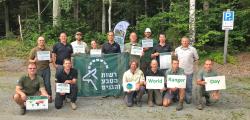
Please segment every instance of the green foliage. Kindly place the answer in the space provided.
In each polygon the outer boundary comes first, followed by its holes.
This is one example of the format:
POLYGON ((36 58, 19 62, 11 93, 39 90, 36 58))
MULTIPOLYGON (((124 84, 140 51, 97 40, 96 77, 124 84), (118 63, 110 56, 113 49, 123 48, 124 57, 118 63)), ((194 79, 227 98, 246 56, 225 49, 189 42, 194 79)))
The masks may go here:
MULTIPOLYGON (((210 59, 211 59, 215 62, 220 64, 224 64, 224 62, 223 53, 220 51, 210 51, 212 52, 207 53, 209 52, 202 53, 198 53, 200 54, 200 60, 201 62, 199 63, 204 63, 205 59, 209 58, 210 59)), ((236 57, 229 54, 227 56, 227 63, 233 64, 237 64, 237 60, 236 57)))
POLYGON ((60 5, 61 9, 67 11, 65 12, 69 12, 72 7, 73 1, 74 0, 60 0, 60 5))
POLYGON ((0 57, 1 59, 7 57, 23 57, 21 58, 27 57, 29 52, 24 50, 23 47, 24 49, 25 43, 24 45, 21 41, 17 41, 16 39, 4 39, 0 41, 0 54, 1 52, 0 57))

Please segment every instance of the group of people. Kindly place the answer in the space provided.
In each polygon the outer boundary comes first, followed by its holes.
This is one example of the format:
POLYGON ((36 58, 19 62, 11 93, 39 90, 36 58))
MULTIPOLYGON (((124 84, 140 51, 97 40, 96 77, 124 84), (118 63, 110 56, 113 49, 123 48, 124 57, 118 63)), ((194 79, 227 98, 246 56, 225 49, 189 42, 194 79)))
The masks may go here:
MULTIPOLYGON (((127 106, 132 106, 135 102, 138 106, 142 106, 141 99, 144 94, 148 92, 148 105, 153 106, 154 104, 168 106, 174 101, 179 100, 179 103, 176 109, 179 110, 183 109, 183 103, 185 99, 187 105, 191 103, 192 90, 193 68, 194 62, 198 61, 199 57, 195 48, 189 45, 189 40, 186 36, 181 39, 181 46, 172 51, 172 47, 167 43, 165 34, 160 34, 158 42, 151 37, 151 32, 150 28, 146 28, 143 40, 153 40, 153 47, 144 47, 143 50, 142 55, 130 55, 130 69, 124 73, 122 82, 136 81, 136 91, 125 92, 125 100, 127 106), (150 89, 145 89, 146 81, 145 83, 146 76, 162 76, 166 77, 168 75, 186 75, 187 79, 186 89, 170 89, 166 87, 167 83, 165 85, 166 88, 160 90, 150 89), (160 70, 159 67, 160 62, 159 59, 160 53, 169 52, 178 59, 172 58, 172 67, 169 69, 160 70)), ((53 46, 52 50, 47 47, 45 43, 45 38, 42 36, 38 37, 37 42, 37 46, 32 49, 29 56, 29 63, 27 68, 28 74, 22 76, 18 81, 15 94, 13 97, 15 102, 20 106, 20 114, 24 115, 26 111, 25 103, 27 99, 27 96, 37 96, 39 95, 48 97, 48 102, 52 103, 51 77, 50 62, 56 70, 55 76, 56 80, 55 83, 65 83, 70 85, 70 93, 56 93, 54 101, 56 110, 62 108, 65 100, 71 103, 71 106, 73 110, 77 109, 76 101, 78 88, 76 83, 78 74, 76 69, 72 67, 71 57, 73 54, 84 53, 89 53, 91 49, 95 49, 99 49, 96 40, 91 40, 91 48, 82 40, 82 32, 76 32, 75 37, 76 40, 70 44, 67 41, 67 33, 61 32, 59 38, 59 42, 53 46), (50 53, 50 59, 42 60, 39 58, 39 54, 46 51, 50 53)), ((204 90, 204 77, 217 76, 216 72, 212 70, 212 60, 206 60, 204 67, 198 74, 197 85, 199 86, 200 94, 200 100, 199 109, 203 108, 202 96, 205 96, 206 100, 206 105, 211 105, 209 100, 210 94, 204 90)), ((114 41, 114 32, 108 32, 107 37, 108 41, 101 46, 101 50, 103 54, 121 53, 120 45, 114 41)), ((130 42, 125 44, 124 51, 130 53, 132 46, 142 46, 142 39, 138 42, 137 33, 133 32, 129 35, 130 42)), ((219 91, 212 91, 212 98, 219 99, 219 91)))

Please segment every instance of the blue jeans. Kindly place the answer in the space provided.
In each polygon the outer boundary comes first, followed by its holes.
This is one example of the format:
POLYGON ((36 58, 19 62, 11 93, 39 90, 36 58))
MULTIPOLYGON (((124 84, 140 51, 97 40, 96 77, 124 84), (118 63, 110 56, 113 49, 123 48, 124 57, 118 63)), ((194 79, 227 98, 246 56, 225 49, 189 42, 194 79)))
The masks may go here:
POLYGON ((51 84, 50 80, 51 74, 50 67, 47 68, 42 70, 38 70, 37 73, 39 75, 43 78, 45 86, 45 88, 47 92, 50 96, 52 95, 51 84))
POLYGON ((193 87, 192 83, 193 77, 193 73, 191 74, 185 76, 187 76, 186 87, 185 91, 186 91, 185 95, 185 99, 186 103, 191 103, 192 93, 192 85, 193 87))

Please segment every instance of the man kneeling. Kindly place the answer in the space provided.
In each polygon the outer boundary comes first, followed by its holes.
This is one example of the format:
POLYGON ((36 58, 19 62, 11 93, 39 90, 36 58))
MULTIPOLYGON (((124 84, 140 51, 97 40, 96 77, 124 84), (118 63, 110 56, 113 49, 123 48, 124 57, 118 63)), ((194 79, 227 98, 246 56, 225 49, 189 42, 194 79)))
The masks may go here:
POLYGON ((218 90, 210 91, 205 91, 205 86, 206 82, 205 81, 205 77, 210 77, 217 76, 217 72, 212 69, 213 64, 212 60, 208 59, 204 61, 206 62, 205 63, 203 69, 200 70, 197 77, 197 81, 196 82, 198 86, 197 85, 198 89, 198 99, 199 105, 198 103, 197 109, 202 110, 204 106, 203 99, 201 98, 205 97, 206 101, 206 105, 209 106, 211 105, 210 99, 210 95, 211 96, 213 100, 218 101, 220 96, 219 92, 218 90))
POLYGON ((21 107, 20 114, 23 115, 26 113, 26 108, 24 103, 26 102, 27 96, 34 96, 38 95, 45 96, 49 97, 49 96, 46 91, 44 86, 44 82, 42 78, 36 74, 36 64, 32 63, 31 62, 28 66, 28 75, 25 75, 21 77, 18 81, 18 85, 16 87, 16 92, 14 96, 14 101, 21 107))
MULTIPOLYGON (((144 75, 142 71, 138 68, 138 62, 136 60, 132 60, 130 63, 130 69, 124 73, 123 78, 123 86, 127 86, 128 82, 135 82, 136 89, 135 91, 131 91, 129 90, 125 92, 125 102, 128 107, 132 107, 135 101, 137 102, 138 107, 140 107, 142 106, 141 99, 145 91, 145 86, 144 88, 145 80, 144 75), (135 99, 137 100, 134 100, 135 99)), ((130 87, 132 87, 131 85, 130 87)))
MULTIPOLYGON (((163 106, 167 107, 172 103, 173 99, 177 99, 177 95, 179 94, 179 103, 176 108, 177 111, 178 109, 178 111, 183 109, 183 103, 185 95, 185 89, 183 88, 168 88, 166 94, 164 95, 163 102, 163 106)), ((179 67, 179 60, 177 59, 173 59, 172 62, 172 68, 170 68, 170 69, 166 71, 165 77, 167 78, 167 75, 184 75, 184 69, 180 68, 179 67)))
POLYGON ((73 67, 72 69, 72 64, 70 59, 65 59, 63 63, 63 71, 62 71, 56 76, 57 78, 57 83, 62 83, 69 84, 70 86, 70 93, 56 93, 55 101, 55 105, 56 109, 58 109, 62 108, 63 104, 63 100, 64 101, 66 97, 71 99, 71 106, 73 110, 76 110, 77 107, 75 103, 77 99, 77 83, 76 85, 77 77, 77 69, 76 71, 73 67))

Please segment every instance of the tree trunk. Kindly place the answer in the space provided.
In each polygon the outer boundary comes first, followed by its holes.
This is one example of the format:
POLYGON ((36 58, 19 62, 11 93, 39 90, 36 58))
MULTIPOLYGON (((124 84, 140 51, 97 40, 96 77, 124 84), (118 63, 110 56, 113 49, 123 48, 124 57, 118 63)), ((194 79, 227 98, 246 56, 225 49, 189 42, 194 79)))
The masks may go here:
POLYGON ((75 0, 74 3, 74 18, 77 22, 79 19, 79 0, 75 0))
POLYGON ((39 21, 38 26, 39 33, 41 33, 41 26, 40 21, 41 23, 41 17, 40 4, 40 0, 37 0, 38 10, 38 23, 39 21))
POLYGON ((111 14, 112 4, 112 0, 109 0, 109 10, 108 8, 109 21, 108 20, 109 24, 109 31, 111 31, 111 14))
POLYGON ((148 5, 147 4, 147 0, 144 0, 144 4, 145 14, 146 18, 148 16, 147 13, 148 5))
POLYGON ((60 13, 60 0, 53 0, 53 25, 54 27, 59 25, 60 13))
POLYGON ((8 5, 7 1, 4 2, 5 16, 5 35, 8 39, 10 31, 9 22, 9 14, 8 5))
POLYGON ((104 34, 106 31, 106 11, 105 4, 105 0, 102 0, 102 33, 104 34))
POLYGON ((195 41, 195 0, 190 0, 190 4, 189 19, 189 31, 190 37, 189 35, 190 41, 190 42, 192 45, 195 41))
POLYGON ((205 15, 208 15, 209 6, 209 2, 206 0, 205 0, 203 4, 203 8, 205 15))
POLYGON ((164 0, 161 0, 161 5, 162 3, 161 7, 163 8, 161 8, 163 13, 164 11, 164 0))

